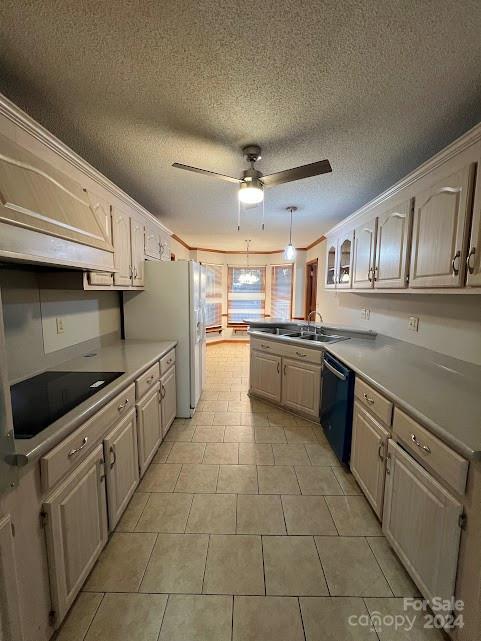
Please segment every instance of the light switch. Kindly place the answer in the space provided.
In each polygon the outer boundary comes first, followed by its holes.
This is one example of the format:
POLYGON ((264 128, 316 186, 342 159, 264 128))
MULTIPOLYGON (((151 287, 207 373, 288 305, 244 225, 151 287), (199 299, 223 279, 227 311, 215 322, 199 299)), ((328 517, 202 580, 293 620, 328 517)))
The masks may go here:
POLYGON ((410 330, 416 332, 418 331, 419 321, 419 317, 417 317, 411 316, 410 318, 409 316, 408 326, 410 330))
POLYGON ((63 317, 56 317, 56 326, 57 334, 63 334, 64 332, 64 321, 63 317))

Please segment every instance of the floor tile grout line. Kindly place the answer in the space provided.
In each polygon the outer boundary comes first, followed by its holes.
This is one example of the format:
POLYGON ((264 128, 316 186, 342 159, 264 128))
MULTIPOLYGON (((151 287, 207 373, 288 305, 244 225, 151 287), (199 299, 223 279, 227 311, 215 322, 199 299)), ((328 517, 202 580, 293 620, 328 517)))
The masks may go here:
POLYGON ((163 615, 162 613, 162 618, 157 637, 157 641, 160 641, 160 637, 162 629, 162 628, 169 603, 171 594, 169 593, 168 592, 163 615))
POLYGON ((208 538, 207 547, 204 566, 201 589, 200 594, 204 594, 204 589, 205 579, 207 567, 210 544, 212 535, 210 534, 209 533, 208 538))
POLYGON ((321 570, 323 574, 326 586, 328 592, 328 596, 332 597, 331 590, 328 581, 326 572, 324 568, 319 550, 318 544, 317 540, 323 535, 314 535, 313 538, 314 545, 318 556, 321 568, 321 570))
MULTIPOLYGON (((104 600, 105 594, 107 593, 103 592, 100 600, 97 606, 90 622, 84 634, 80 640, 81 641, 85 641, 94 621, 99 610, 104 600)), ((74 601, 74 603, 76 603, 79 597, 82 592, 80 592, 74 601)), ((59 634, 61 629, 60 627, 58 631, 57 629, 57 634, 59 634)), ((54 637, 54 641, 55 641, 56 637, 54 637)), ((65 622, 62 622, 62 626, 63 624, 65 622)))
POLYGON ((369 540, 370 536, 364 536, 365 541, 380 570, 382 575, 384 578, 392 594, 391 597, 396 597, 396 596, 390 582, 381 565, 374 550, 371 546, 369 540))
POLYGON ((156 533, 154 543, 150 552, 149 557, 143 571, 142 576, 139 582, 138 587, 135 593, 140 593, 141 586, 146 574, 147 570, 148 567, 152 558, 153 552, 156 546, 159 537, 159 533, 156 533))
POLYGON ((338 536, 342 536, 340 533, 337 525, 332 511, 327 500, 326 500, 324 496, 324 501, 326 505, 332 520, 338 534, 338 536))
POLYGON ((304 641, 307 641, 307 638, 302 611, 300 599, 300 596, 297 596, 298 605, 301 623, 304 637, 304 641))

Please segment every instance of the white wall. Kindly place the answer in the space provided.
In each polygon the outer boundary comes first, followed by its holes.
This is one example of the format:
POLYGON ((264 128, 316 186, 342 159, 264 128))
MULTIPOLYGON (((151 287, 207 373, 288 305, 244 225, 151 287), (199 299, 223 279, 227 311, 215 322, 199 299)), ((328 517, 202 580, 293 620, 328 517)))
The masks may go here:
POLYGON ((398 339, 477 364, 481 364, 481 295, 445 294, 364 294, 342 293, 324 289, 325 256, 326 242, 324 241, 307 252, 307 260, 319 257, 317 301, 317 307, 326 322, 368 328, 398 339), (408 316, 419 316, 419 332, 414 332, 408 329, 408 316), (370 320, 362 320, 360 312, 361 308, 370 308, 370 320))
POLYGON ((68 349, 91 340, 114 334, 120 337, 120 315, 118 294, 114 292, 85 292, 81 290, 58 290, 40 289, 37 278, 38 274, 33 270, 9 270, 0 270, 0 286, 2 290, 2 298, 7 350, 9 377, 11 381, 30 375, 69 357, 68 349), (64 327, 63 333, 57 333, 56 317, 62 318, 64 327))

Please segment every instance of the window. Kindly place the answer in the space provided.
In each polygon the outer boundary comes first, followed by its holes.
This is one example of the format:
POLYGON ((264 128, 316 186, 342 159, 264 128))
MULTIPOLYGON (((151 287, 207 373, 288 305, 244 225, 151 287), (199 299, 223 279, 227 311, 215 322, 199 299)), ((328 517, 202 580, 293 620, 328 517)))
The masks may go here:
POLYGON ((219 327, 222 325, 222 265, 206 264, 204 266, 206 278, 206 302, 205 306, 206 318, 206 328, 219 327))
POLYGON ((264 318, 265 312, 265 267, 228 267, 228 324, 242 324, 244 320, 248 321, 260 318, 264 318))
POLYGON ((271 299, 271 318, 290 319, 292 311, 292 293, 293 271, 293 265, 282 265, 278 266, 272 266, 271 299))

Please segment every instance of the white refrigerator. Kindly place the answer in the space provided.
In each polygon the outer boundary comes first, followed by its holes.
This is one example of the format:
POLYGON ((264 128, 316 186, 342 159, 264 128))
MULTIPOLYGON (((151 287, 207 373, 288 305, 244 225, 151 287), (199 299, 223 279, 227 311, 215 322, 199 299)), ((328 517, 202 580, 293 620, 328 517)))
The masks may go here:
POLYGON ((201 265, 193 261, 151 262, 145 262, 145 290, 141 292, 124 292, 123 304, 125 339, 162 340, 176 339, 178 343, 176 349, 177 416, 187 418, 192 416, 199 401, 205 379, 206 357, 205 304, 205 273, 201 265))

